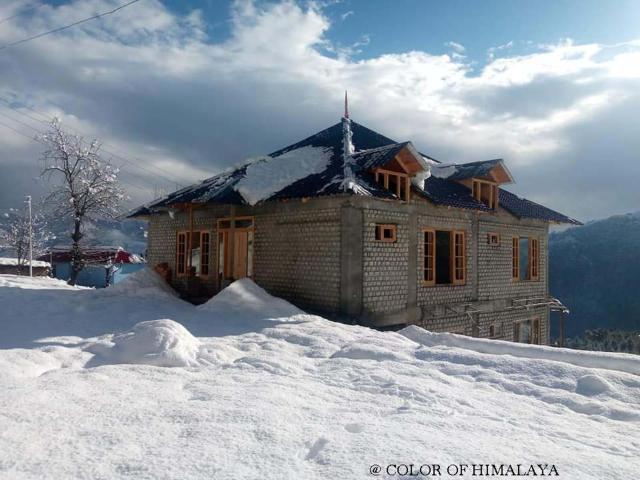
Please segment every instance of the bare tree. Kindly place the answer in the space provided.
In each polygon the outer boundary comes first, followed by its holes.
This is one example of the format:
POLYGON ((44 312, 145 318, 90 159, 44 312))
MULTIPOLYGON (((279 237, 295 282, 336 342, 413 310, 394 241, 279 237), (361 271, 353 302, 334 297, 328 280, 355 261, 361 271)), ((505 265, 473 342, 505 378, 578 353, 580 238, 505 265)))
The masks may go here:
MULTIPOLYGON (((4 220, 0 228, 0 240, 2 248, 9 250, 16 257, 17 267, 20 274, 24 273, 25 268, 28 264, 29 254, 29 237, 30 231, 29 218, 26 209, 19 210, 15 209, 11 209, 4 214, 4 220)), ((47 221, 43 213, 37 211, 33 213, 31 222, 32 234, 33 255, 36 257, 45 253, 48 243, 56 237, 49 230, 47 221)))
POLYGON ((74 285, 84 265, 81 242, 86 224, 92 220, 113 218, 117 217, 124 194, 117 181, 118 170, 100 158, 100 145, 97 141, 85 142, 83 138, 66 132, 61 128, 60 121, 56 118, 51 123, 49 131, 39 138, 48 147, 42 156, 43 166, 42 175, 55 183, 47 199, 57 213, 71 219, 73 223, 73 229, 70 235, 72 242, 72 255, 71 274, 68 283, 74 285))

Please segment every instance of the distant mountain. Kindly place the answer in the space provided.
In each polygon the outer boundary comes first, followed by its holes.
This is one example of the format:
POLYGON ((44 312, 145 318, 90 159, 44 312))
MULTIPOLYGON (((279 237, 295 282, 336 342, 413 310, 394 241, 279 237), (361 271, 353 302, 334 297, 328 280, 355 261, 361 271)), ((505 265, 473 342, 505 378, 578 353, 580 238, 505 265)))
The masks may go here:
MULTIPOLYGON (((145 255, 147 247, 147 222, 135 220, 118 221, 114 220, 101 220, 85 226, 85 235, 81 243, 87 246, 108 246, 121 247, 132 253, 145 255)), ((71 245, 70 235, 71 225, 66 221, 61 220, 54 222, 48 221, 48 228, 54 235, 47 246, 60 245, 71 245)), ((0 230, 8 223, 10 217, 8 213, 0 212, 0 230)), ((13 256, 11 251, 3 251, 0 246, 0 255, 13 256)))
POLYGON ((614 216, 603 220, 596 221, 558 233, 550 234, 549 255, 550 292, 572 310, 566 324, 566 336, 576 336, 588 329, 610 329, 630 331, 640 331, 640 213, 614 216))

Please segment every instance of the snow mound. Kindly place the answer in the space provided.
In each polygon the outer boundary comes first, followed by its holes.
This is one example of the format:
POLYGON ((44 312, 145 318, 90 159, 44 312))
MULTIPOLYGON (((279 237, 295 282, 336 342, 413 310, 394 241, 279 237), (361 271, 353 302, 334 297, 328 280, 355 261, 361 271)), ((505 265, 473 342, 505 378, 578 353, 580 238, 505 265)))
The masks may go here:
POLYGON ((122 281, 103 290, 109 294, 121 296, 148 298, 152 298, 156 297, 165 298, 168 296, 177 297, 178 293, 169 285, 156 272, 147 267, 129 275, 122 281))
POLYGON ((7 287, 34 290, 84 290, 89 287, 74 286, 68 285, 66 281, 43 276, 32 277, 15 275, 4 274, 0 276, 0 287, 7 287))
POLYGON ((332 355, 331 358, 345 358, 355 360, 391 361, 401 362, 410 358, 406 355, 400 354, 378 346, 372 345, 348 345, 332 355))
POLYGON ((523 344, 505 341, 482 339, 447 333, 433 333, 416 326, 409 326, 399 331, 400 334, 422 345, 430 347, 442 346, 458 348, 493 355, 510 355, 515 357, 548 360, 567 363, 579 367, 603 369, 640 375, 640 356, 630 354, 573 350, 564 348, 523 344))
POLYGON ((136 324, 131 331, 115 335, 112 340, 113 344, 111 348, 102 348, 93 350, 101 359, 103 364, 113 363, 142 364, 165 367, 189 367, 198 365, 198 355, 200 348, 200 341, 191 334, 184 326, 170 319, 143 321, 136 324))
POLYGON ((607 392, 611 391, 611 385, 607 381, 596 375, 591 374, 578 378, 576 388, 576 393, 587 396, 591 396, 596 395, 607 392))
POLYGON ((304 312, 285 300, 272 296, 247 277, 234 282, 208 301, 196 308, 202 311, 206 311, 215 313, 226 319, 240 318, 245 319, 257 319, 290 317, 296 315, 304 314, 304 312))

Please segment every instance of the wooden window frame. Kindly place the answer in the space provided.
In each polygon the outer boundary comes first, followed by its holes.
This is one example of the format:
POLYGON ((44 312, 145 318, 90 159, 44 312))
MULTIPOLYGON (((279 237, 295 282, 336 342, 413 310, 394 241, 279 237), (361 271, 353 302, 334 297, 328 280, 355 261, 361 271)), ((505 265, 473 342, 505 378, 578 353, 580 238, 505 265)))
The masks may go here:
POLYGON ((200 273, 198 276, 199 278, 208 279, 211 275, 211 230, 200 230, 200 273), (209 239, 205 242, 202 238, 206 236, 209 239), (206 262, 204 261, 206 256, 206 262), (206 274, 205 271, 205 266, 206 268, 206 274), (206 249, 204 248, 206 244, 206 249))
POLYGON ((377 183, 381 183, 382 178, 382 184, 385 189, 389 190, 389 180, 391 176, 396 177, 396 187, 394 192, 400 201, 408 202, 410 201, 411 183, 410 175, 408 174, 379 168, 374 169, 375 179, 377 183))
POLYGON ((187 275, 187 255, 186 257, 188 238, 188 231, 176 231, 175 271, 177 277, 182 277, 187 275), (180 267, 182 262, 182 269, 180 267), (181 237, 183 238, 181 243, 181 237))
POLYGON ((512 281, 520 281, 520 237, 514 236, 512 239, 512 281))
POLYGON ((211 276, 211 231, 206 229, 201 229, 197 230, 181 230, 177 232, 176 251, 176 277, 186 277, 191 276, 190 270, 193 265, 190 265, 190 247, 192 246, 191 235, 196 233, 200 238, 200 270, 200 274, 194 276, 205 279, 211 276), (208 250, 208 255, 207 274, 203 274, 203 257, 202 240, 203 234, 209 236, 209 241, 207 246, 208 250), (180 254, 180 237, 183 236, 185 240, 184 247, 184 251, 180 254), (179 268, 181 255, 183 262, 183 271, 181 272, 179 268))
POLYGON ((514 236, 512 239, 512 280, 520 282, 536 281, 540 281, 540 239, 537 237, 523 236, 524 237, 514 236), (527 265, 524 266, 520 264, 520 240, 525 237, 528 240, 527 265), (526 278, 522 279, 521 277, 522 268, 526 268, 526 278))
POLYGON ((531 321, 531 339, 530 344, 540 345, 541 337, 541 321, 539 317, 534 317, 531 321))
POLYGON ((375 238, 376 242, 387 243, 395 243, 397 240, 397 225, 393 224, 375 224, 375 238), (385 231, 391 231, 391 236, 387 238, 384 234, 385 231))
POLYGON ((486 205, 493 210, 497 210, 499 203, 498 184, 495 182, 473 178, 472 181, 472 196, 478 201, 486 205), (482 196, 483 185, 485 189, 488 186, 490 190, 489 193, 487 202, 483 201, 482 196))
POLYGON ((542 336, 541 321, 540 317, 534 317, 528 319, 518 320, 514 322, 513 337, 513 342, 535 345, 540 345, 541 340, 542 336), (530 333, 530 337, 528 342, 521 342, 519 341, 521 325, 526 322, 529 322, 530 333))
POLYGON ((500 244, 500 235, 497 233, 489 232, 487 235, 487 244, 491 246, 499 246, 500 244))
POLYGON ((466 240, 467 238, 465 230, 454 230, 434 228, 422 228, 423 256, 423 266, 422 285, 428 287, 435 286, 442 287, 459 286, 466 285, 467 271, 467 249, 466 240), (437 277, 436 264, 437 253, 436 246, 436 231, 448 232, 450 235, 450 250, 449 255, 451 278, 451 282, 438 284, 436 281, 437 277), (428 258, 432 258, 432 268, 428 267, 428 258), (427 234, 431 235, 432 242, 427 242, 427 234), (457 259, 461 259, 461 264, 457 263, 457 259), (426 251, 429 247, 430 251, 426 251))
POLYGON ((536 237, 529 237, 529 251, 528 280, 535 281, 539 281, 539 255, 540 257, 539 239, 536 237))
POLYGON ((423 271, 422 284, 425 286, 436 286, 436 278, 435 235, 435 229, 423 229, 422 239, 423 243, 423 271))

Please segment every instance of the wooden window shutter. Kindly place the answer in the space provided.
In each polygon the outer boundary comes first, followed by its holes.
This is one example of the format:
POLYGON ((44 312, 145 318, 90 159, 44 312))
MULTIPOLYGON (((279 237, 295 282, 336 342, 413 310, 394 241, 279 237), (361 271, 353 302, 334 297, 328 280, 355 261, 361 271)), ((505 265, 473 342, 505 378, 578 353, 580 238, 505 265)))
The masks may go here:
POLYGON ((187 234, 184 232, 180 232, 177 234, 176 251, 176 273, 179 275, 184 275, 186 272, 186 256, 187 234))
POLYGON ((453 239, 453 253, 452 257, 453 263, 453 284, 464 284, 466 281, 466 254, 465 233, 462 231, 452 231, 453 239))
POLYGON ((540 344, 541 332, 541 328, 540 319, 535 317, 532 321, 531 343, 534 344, 540 344))
POLYGON ((520 267, 519 262, 520 264, 519 241, 519 237, 513 237, 512 240, 512 278, 517 281, 520 277, 520 267))
POLYGON ((423 280, 423 284, 429 286, 435 285, 436 276, 435 267, 435 230, 424 230, 424 259, 423 280))
POLYGON ((200 258, 201 262, 200 268, 201 276, 209 276, 210 260, 210 232, 201 232, 201 236, 200 243, 201 254, 200 258))
POLYGON ((539 240, 536 238, 529 238, 529 277, 532 280, 539 280, 539 240))

